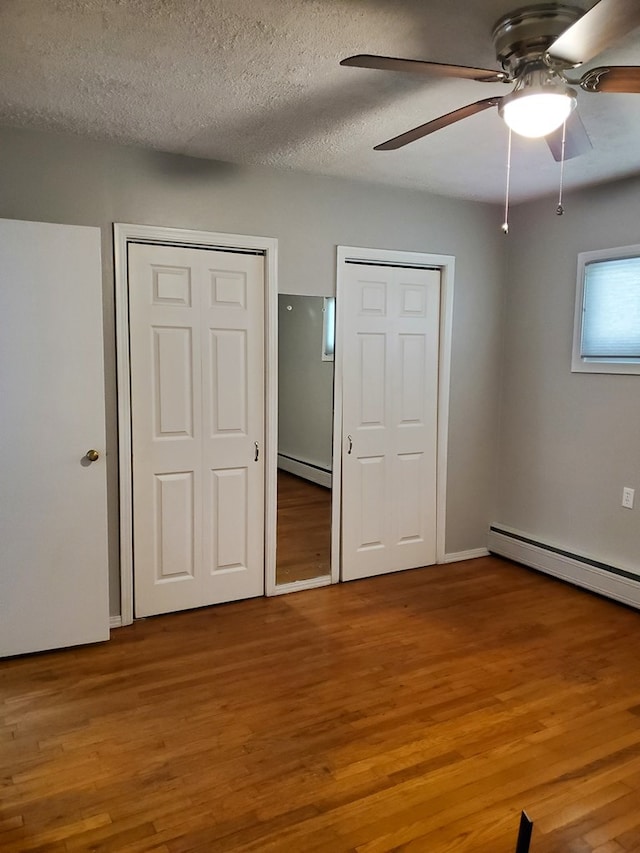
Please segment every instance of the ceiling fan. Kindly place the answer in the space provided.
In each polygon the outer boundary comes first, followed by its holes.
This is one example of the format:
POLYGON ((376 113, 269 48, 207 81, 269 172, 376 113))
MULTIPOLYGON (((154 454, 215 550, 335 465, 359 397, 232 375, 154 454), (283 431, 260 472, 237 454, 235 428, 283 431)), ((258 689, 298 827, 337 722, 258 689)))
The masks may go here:
POLYGON ((499 19, 493 29, 492 36, 497 59, 503 70, 496 70, 364 54, 349 57, 341 61, 341 65, 373 69, 410 72, 475 80, 481 83, 515 84, 511 92, 504 96, 493 95, 457 109, 375 146, 375 150, 395 150, 456 122, 495 106, 508 126, 515 132, 525 136, 545 137, 556 160, 572 158, 591 148, 591 142, 575 109, 577 92, 574 86, 591 93, 640 93, 640 66, 604 66, 590 69, 578 79, 572 79, 566 74, 593 58, 617 40, 640 25, 640 0, 600 0, 588 11, 566 4, 549 2, 522 8, 499 19), (564 144, 557 134, 566 121, 564 144))

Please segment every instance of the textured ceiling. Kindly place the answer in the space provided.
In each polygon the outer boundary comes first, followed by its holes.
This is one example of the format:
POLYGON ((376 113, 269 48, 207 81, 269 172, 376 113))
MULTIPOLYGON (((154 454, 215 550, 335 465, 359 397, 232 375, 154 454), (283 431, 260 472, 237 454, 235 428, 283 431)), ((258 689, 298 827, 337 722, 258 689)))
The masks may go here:
MULTIPOLYGON (((364 52, 496 68, 490 34, 496 19, 523 3, 511 0, 0 0, 0 124, 68 132, 201 157, 373 180, 458 197, 499 201, 504 191, 507 132, 496 110, 489 110, 395 152, 373 152, 373 145, 471 101, 509 90, 502 85, 339 67, 340 58, 364 52)), ((640 173, 640 96, 579 94, 580 112, 595 150, 566 164, 566 185, 574 188, 640 173)), ((556 191, 560 171, 543 141, 516 140, 511 188, 514 201, 556 191)), ((589 64, 640 64, 640 29, 589 64)), ((588 9, 594 0, 573 0, 574 5, 588 9)))

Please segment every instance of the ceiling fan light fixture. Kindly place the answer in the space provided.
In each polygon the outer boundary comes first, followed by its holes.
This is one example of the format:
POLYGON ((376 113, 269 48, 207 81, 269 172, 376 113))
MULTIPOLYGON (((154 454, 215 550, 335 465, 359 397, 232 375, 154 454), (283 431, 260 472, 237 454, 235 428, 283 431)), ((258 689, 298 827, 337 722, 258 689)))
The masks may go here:
POLYGON ((534 138, 543 137, 560 127, 576 106, 576 92, 551 70, 537 63, 522 73, 513 92, 503 98, 499 108, 499 113, 511 130, 523 136, 534 138))
POLYGON ((506 124, 517 134, 532 138, 544 137, 561 126, 568 117, 576 105, 575 93, 568 87, 561 87, 557 90, 551 90, 547 86, 537 92, 530 88, 513 93, 502 100, 499 111, 506 124))

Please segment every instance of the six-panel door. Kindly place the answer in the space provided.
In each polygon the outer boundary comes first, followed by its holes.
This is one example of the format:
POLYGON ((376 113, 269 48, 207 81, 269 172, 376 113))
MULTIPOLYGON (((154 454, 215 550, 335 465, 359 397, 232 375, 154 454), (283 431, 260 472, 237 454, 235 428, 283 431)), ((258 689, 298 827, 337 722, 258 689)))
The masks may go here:
POLYGON ((129 249, 130 339, 131 349, 135 614, 141 616, 179 610, 264 594, 264 258, 260 255, 202 249, 134 244, 129 249))
POLYGON ((343 326, 343 473, 342 496, 342 579, 347 580, 433 564, 436 559, 436 470, 438 367, 440 307, 440 271, 434 270, 346 263, 342 308, 343 326))

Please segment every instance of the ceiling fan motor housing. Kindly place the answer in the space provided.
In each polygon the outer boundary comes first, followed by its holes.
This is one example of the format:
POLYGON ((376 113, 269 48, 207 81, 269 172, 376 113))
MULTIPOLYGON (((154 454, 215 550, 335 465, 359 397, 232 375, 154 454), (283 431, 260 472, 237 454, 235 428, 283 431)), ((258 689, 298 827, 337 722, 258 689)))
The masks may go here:
POLYGON ((498 60, 513 79, 517 79, 527 66, 541 62, 546 52, 553 42, 584 14, 584 10, 577 7, 554 3, 545 3, 540 5, 524 7, 500 18, 493 28, 492 37, 498 60))

